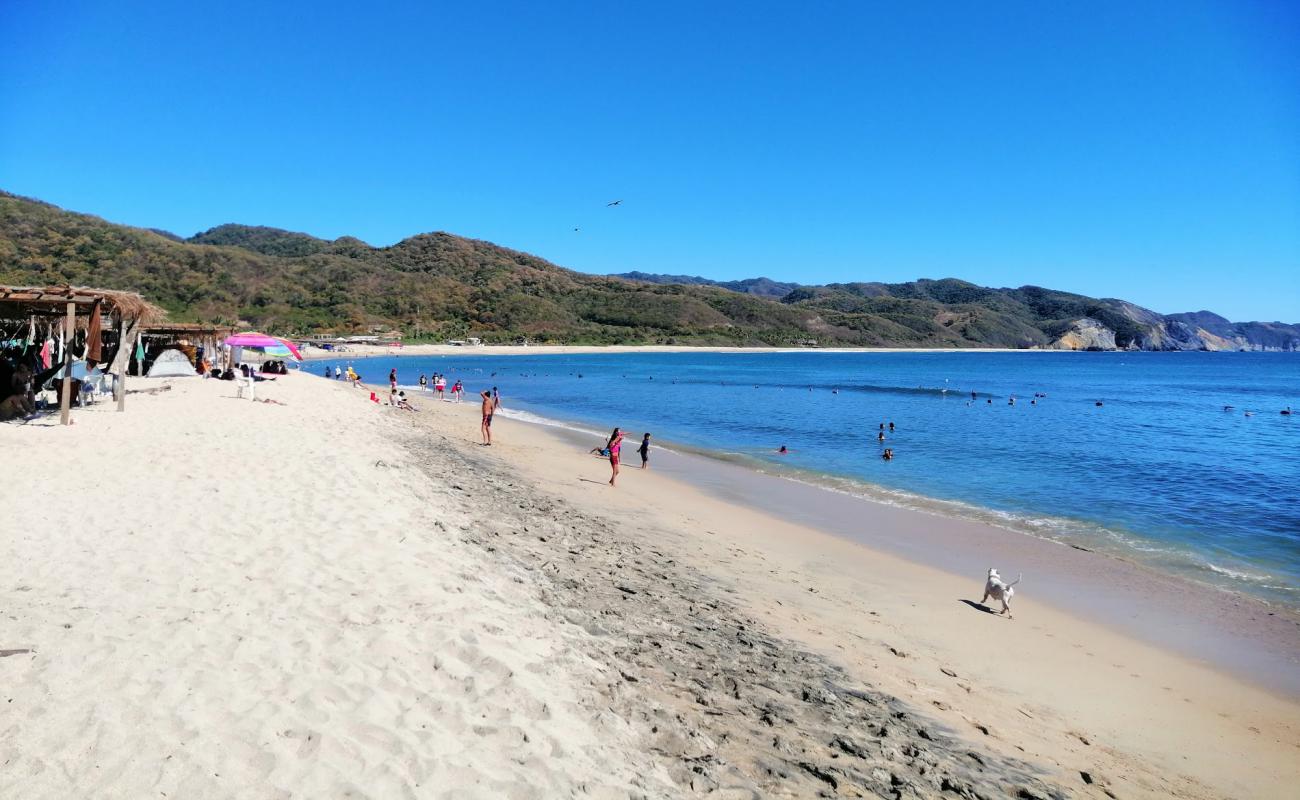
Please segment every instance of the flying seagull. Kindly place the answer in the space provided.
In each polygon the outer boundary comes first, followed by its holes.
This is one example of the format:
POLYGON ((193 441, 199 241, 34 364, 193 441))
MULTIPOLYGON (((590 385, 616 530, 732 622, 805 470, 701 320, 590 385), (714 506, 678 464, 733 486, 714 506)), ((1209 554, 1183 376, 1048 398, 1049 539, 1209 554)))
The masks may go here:
POLYGON ((611 207, 620 205, 623 201, 620 199, 607 203, 607 207, 611 207))

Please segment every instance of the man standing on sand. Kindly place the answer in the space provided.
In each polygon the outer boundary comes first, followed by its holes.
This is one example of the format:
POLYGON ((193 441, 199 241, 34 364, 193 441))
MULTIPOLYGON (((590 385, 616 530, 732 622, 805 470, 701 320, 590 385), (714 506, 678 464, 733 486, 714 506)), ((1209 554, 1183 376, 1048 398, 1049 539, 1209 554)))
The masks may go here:
POLYGON ((490 429, 494 412, 494 403, 490 392, 486 390, 481 392, 482 403, 481 408, 482 413, 481 432, 483 439, 483 443, 486 447, 491 445, 491 433, 490 429))

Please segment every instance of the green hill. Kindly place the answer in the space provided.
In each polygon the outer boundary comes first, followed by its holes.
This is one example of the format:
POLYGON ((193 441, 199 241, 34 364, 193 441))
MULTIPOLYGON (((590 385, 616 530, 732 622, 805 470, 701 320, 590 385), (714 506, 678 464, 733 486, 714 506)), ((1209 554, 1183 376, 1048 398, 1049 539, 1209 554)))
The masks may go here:
POLYGON ((644 276, 650 281, 577 273, 522 252, 445 233, 419 234, 388 247, 373 247, 350 236, 331 241, 272 228, 225 224, 184 240, 166 232, 123 226, 0 191, 0 284, 77 284, 136 291, 168 310, 173 320, 231 323, 283 333, 352 332, 391 328, 427 338, 478 336, 492 343, 520 338, 573 344, 658 343, 717 345, 956 347, 1060 347, 1090 349, 1233 349, 1258 346, 1300 350, 1300 326, 1228 322, 1207 312, 1168 318, 1120 300, 1101 300, 1035 287, 991 289, 952 279, 891 284, 869 283, 799 286, 760 279, 720 283, 690 278, 691 284, 672 282, 672 276, 644 276))

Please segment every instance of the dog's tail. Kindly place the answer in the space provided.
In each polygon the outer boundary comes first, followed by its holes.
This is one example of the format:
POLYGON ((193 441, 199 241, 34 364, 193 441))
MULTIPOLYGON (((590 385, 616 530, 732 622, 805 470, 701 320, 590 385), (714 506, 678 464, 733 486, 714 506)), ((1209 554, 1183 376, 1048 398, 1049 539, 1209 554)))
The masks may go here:
POLYGON ((1007 583, 1007 588, 1013 587, 1021 581, 1023 577, 1023 573, 1018 575, 1016 580, 1008 584, 1007 583))

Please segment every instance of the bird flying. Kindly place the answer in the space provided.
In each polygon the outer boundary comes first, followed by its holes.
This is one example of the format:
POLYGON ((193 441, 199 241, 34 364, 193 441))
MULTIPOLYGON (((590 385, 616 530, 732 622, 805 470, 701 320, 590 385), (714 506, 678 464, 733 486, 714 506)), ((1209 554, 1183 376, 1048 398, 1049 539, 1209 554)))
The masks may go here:
POLYGON ((607 203, 607 207, 611 207, 620 205, 623 201, 620 199, 607 203))

